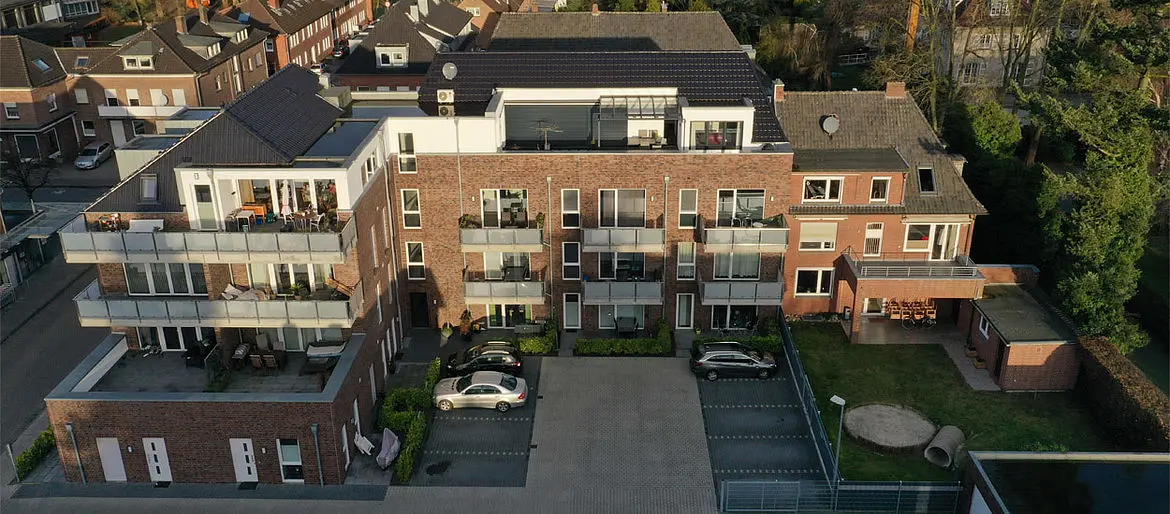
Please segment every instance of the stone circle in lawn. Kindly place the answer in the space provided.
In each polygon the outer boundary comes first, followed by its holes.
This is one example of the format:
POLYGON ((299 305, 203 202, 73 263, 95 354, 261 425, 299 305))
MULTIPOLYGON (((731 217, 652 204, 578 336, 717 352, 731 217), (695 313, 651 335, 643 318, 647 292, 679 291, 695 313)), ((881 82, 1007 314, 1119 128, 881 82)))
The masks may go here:
POLYGON ((868 404, 848 409, 845 414, 844 425, 848 435, 865 445, 881 451, 900 452, 921 451, 929 442, 937 430, 936 426, 921 414, 906 407, 887 404, 868 404))

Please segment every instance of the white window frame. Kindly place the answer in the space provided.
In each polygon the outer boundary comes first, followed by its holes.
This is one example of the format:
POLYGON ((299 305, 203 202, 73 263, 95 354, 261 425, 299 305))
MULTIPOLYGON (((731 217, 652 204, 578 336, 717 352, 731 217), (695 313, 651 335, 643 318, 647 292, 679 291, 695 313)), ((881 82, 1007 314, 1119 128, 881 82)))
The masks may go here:
POLYGON ((921 194, 932 195, 938 194, 938 186, 937 175, 933 167, 929 166, 917 166, 915 169, 915 173, 917 173, 919 181, 919 189, 921 194), (924 188, 922 178, 923 172, 928 172, 930 177, 930 189, 928 190, 924 188))
POLYGON ((304 483, 304 479, 291 479, 286 477, 285 470, 285 466, 301 466, 302 472, 302 476, 304 475, 303 452, 299 443, 299 439, 283 439, 290 440, 297 442, 299 460, 295 461, 290 460, 286 461, 282 448, 282 439, 278 438, 276 442, 277 446, 277 452, 278 460, 281 472, 281 478, 284 483, 304 483))
POLYGON ((675 329, 693 329, 695 325, 695 302, 693 293, 676 293, 675 316, 675 329), (690 323, 687 325, 681 325, 679 322, 679 314, 682 297, 690 297, 689 308, 689 316, 688 316, 690 323))
POLYGON ((203 329, 211 327, 197 326, 193 327, 195 331, 195 341, 187 341, 184 336, 182 329, 191 327, 174 327, 152 326, 140 326, 135 328, 138 335, 140 347, 147 339, 142 333, 148 333, 151 328, 155 329, 158 335, 160 350, 166 352, 178 352, 187 350, 190 347, 188 343, 195 344, 203 340, 203 329), (167 347, 167 335, 163 328, 175 328, 178 339, 178 349, 171 349, 167 347))
POLYGON ((84 88, 74 88, 74 94, 76 103, 82 105, 89 104, 88 90, 84 88))
POLYGON ((158 198, 158 178, 156 174, 142 174, 140 177, 140 200, 143 202, 157 202, 158 198), (147 192, 152 190, 152 194, 148 196, 147 192))
POLYGON ((892 183, 892 177, 872 177, 869 195, 869 201, 872 203, 889 203, 890 191, 892 183), (879 182, 885 182, 884 196, 879 198, 874 198, 874 186, 879 182))
POLYGON ((985 63, 980 61, 965 62, 960 70, 960 83, 963 85, 971 85, 978 84, 981 77, 984 75, 986 67, 985 63))
POLYGON ((86 137, 96 137, 96 122, 92 120, 81 120, 82 135, 86 137), (86 128, 86 123, 90 124, 90 128, 86 128))
POLYGON ((130 119, 131 129, 131 133, 135 136, 143 135, 147 133, 146 120, 138 119, 130 119), (141 130, 138 129, 141 125, 141 130))
MULTIPOLYGON (((522 202, 526 218, 530 213, 528 203, 528 189, 480 189, 480 210, 481 220, 483 228, 500 228, 503 215, 502 197, 506 194, 509 194, 516 191, 520 191, 522 202), (489 224, 487 213, 489 212, 484 204, 488 195, 493 195, 495 199, 495 224, 489 224)), ((530 220, 529 223, 535 226, 535 220, 530 220)))
POLYGON ((802 203, 839 203, 842 201, 844 186, 844 177, 838 176, 823 176, 809 177, 805 176, 803 180, 801 193, 802 197, 802 203), (825 198, 805 198, 805 192, 810 182, 825 182, 825 198), (832 188, 831 185, 834 181, 838 183, 837 194, 836 198, 831 197, 832 188))
POLYGON ((19 108, 17 104, 12 102, 4 102, 5 119, 20 119, 20 115, 19 108))
POLYGON ((958 254, 958 249, 961 239, 962 223, 906 223, 902 242, 903 252, 912 253, 932 253, 935 241, 939 237, 939 233, 945 230, 955 230, 956 234, 953 247, 948 249, 947 253, 958 254), (908 243, 909 229, 912 226, 930 226, 925 248, 909 248, 907 244, 908 243))
POLYGON ((977 48, 984 49, 991 49, 994 45, 995 36, 991 34, 980 34, 976 36, 976 44, 977 48))
POLYGON ((581 280, 581 251, 579 242, 562 242, 562 279, 568 281, 577 281, 581 280), (571 245, 576 246, 576 262, 569 262, 566 257, 570 254, 565 250, 571 245), (576 278, 570 278, 566 271, 570 268, 576 268, 576 278))
POLYGON ((710 328, 713 330, 718 330, 722 328, 729 328, 732 317, 732 310, 738 308, 751 308, 755 310, 754 316, 756 324, 759 322, 760 316, 759 306, 755 305, 718 304, 711 306, 711 317, 710 315, 711 324, 710 328), (715 310, 719 308, 725 309, 725 314, 721 320, 715 315, 715 310), (721 326, 718 321, 723 321, 721 326))
POLYGON ((752 221, 760 221, 763 217, 763 213, 766 212, 767 202, 767 193, 766 189, 721 189, 717 190, 716 203, 716 225, 720 227, 732 227, 744 225, 740 222, 751 218, 749 215, 739 216, 740 212, 738 209, 740 198, 749 197, 748 193, 760 192, 759 198, 765 203, 761 209, 760 219, 752 219, 752 221), (731 201, 732 205, 731 218, 727 219, 720 218, 721 212, 721 198, 725 192, 731 192, 731 201))
POLYGON ((413 133, 407 132, 397 133, 398 141, 398 165, 400 174, 417 174, 418 172, 413 133), (406 146, 405 142, 408 137, 410 144, 406 146))
POLYGON ((798 247, 799 251, 810 252, 823 252, 834 251, 836 248, 836 238, 841 226, 835 222, 801 222, 800 238, 798 241, 798 247), (809 240, 806 242, 817 243, 816 247, 805 248, 807 230, 805 228, 811 225, 835 225, 834 232, 835 236, 833 240, 809 240))
POLYGON ((405 242, 406 253, 405 257, 407 268, 407 279, 413 281, 420 281, 426 279, 425 264, 425 246, 423 242, 405 242), (418 245, 420 251, 419 254, 420 259, 416 262, 411 260, 411 245, 418 245), (411 272, 411 268, 421 268, 422 271, 420 276, 414 276, 411 272))
POLYGON ((793 292, 795 296, 824 297, 831 297, 834 291, 834 284, 833 284, 835 272, 834 268, 827 268, 810 267, 806 268, 796 268, 794 275, 795 279, 793 292), (798 292, 799 283, 799 279, 801 272, 814 272, 818 273, 817 292, 813 293, 804 293, 798 292), (820 292, 825 284, 826 278, 827 271, 828 292, 820 292))
POLYGON ((646 189, 630 188, 607 188, 598 190, 598 228, 646 228, 646 219, 648 213, 646 209, 647 199, 648 198, 646 189), (618 197, 621 191, 641 191, 643 199, 643 208, 642 219, 643 223, 639 226, 618 226, 619 212, 619 201, 618 197), (605 217, 602 211, 602 204, 601 200, 602 192, 614 191, 614 215, 612 219, 612 225, 604 225, 603 221, 605 217))
MULTIPOLYGON (((206 297, 209 291, 195 292, 191 269, 196 266, 203 267, 202 263, 145 262, 123 263, 123 270, 127 286, 127 294, 131 296, 187 296, 206 297), (130 283, 127 266, 129 264, 140 264, 146 266, 146 274, 149 292, 132 292, 129 288, 130 283), (171 271, 171 265, 183 266, 186 293, 175 293, 174 280, 171 271), (154 274, 151 268, 155 265, 161 265, 165 267, 165 274, 167 278, 167 290, 162 292, 155 283, 154 274)), ((206 270, 204 270, 204 284, 206 289, 206 270)))
POLYGON ((712 256, 712 280, 723 281, 757 281, 761 280, 762 261, 762 253, 758 252, 723 252, 717 253, 712 256), (732 277, 732 271, 734 268, 734 260, 736 255, 757 255, 757 266, 755 276, 751 277, 732 277), (720 276, 720 270, 716 264, 717 257, 722 255, 727 257, 727 268, 725 276, 720 276))
POLYGON ((55 93, 49 93, 46 97, 46 102, 49 108, 49 112, 54 112, 58 110, 59 106, 57 101, 57 97, 55 93))
POLYGON ((699 189, 679 189, 679 219, 678 228, 686 229, 691 228, 697 228, 698 224, 698 207, 699 189), (687 208, 684 201, 684 193, 688 193, 693 194, 693 206, 687 208), (682 219, 684 215, 694 216, 694 222, 689 225, 684 224, 682 219))
POLYGON ((980 332, 985 339, 989 339, 990 322, 984 314, 980 312, 980 318, 978 327, 980 332))
POLYGON ((479 17, 481 12, 479 7, 467 7, 466 10, 474 17, 479 17))
POLYGON ((373 268, 376 270, 379 266, 378 248, 377 233, 375 226, 371 224, 369 229, 372 260, 373 268))
POLYGON ((692 281, 697 280, 697 252, 696 243, 692 242, 678 242, 676 252, 677 256, 676 275, 676 280, 683 281, 692 281), (683 261, 684 256, 683 246, 690 246, 690 262, 683 261), (682 274, 683 269, 690 269, 690 276, 687 277, 682 274))
POLYGON ((581 224, 580 207, 580 189, 561 189, 561 226, 565 229, 575 229, 580 228, 581 224), (576 197, 574 208, 570 209, 566 206, 566 193, 571 191, 576 197), (576 224, 571 225, 565 224, 566 215, 576 215, 577 219, 576 224))
POLYGON ((870 222, 866 224, 865 238, 863 240, 863 246, 862 250, 864 256, 880 256, 881 254, 884 243, 884 222, 870 222), (870 252, 866 244, 870 238, 870 231, 875 231, 878 235, 877 252, 870 252))
POLYGON ((999 17, 1008 16, 1010 13, 1010 3, 1006 0, 990 0, 989 4, 988 13, 990 17, 999 17))
POLYGON ((422 229, 421 216, 421 194, 419 189, 402 189, 400 195, 402 202, 401 207, 403 218, 403 225, 405 229, 410 229, 415 230, 422 229), (407 209, 407 196, 408 192, 413 192, 416 198, 417 208, 410 210, 407 209), (418 226, 413 226, 407 223, 407 215, 414 215, 418 216, 418 226))
POLYGON ((616 325, 615 321, 618 316, 617 310, 620 308, 627 308, 631 309, 636 307, 641 309, 640 321, 636 328, 641 329, 645 328, 646 320, 646 312, 645 305, 598 305, 598 325, 600 329, 615 329, 616 325), (601 311, 607 307, 612 309, 612 317, 606 315, 601 311))

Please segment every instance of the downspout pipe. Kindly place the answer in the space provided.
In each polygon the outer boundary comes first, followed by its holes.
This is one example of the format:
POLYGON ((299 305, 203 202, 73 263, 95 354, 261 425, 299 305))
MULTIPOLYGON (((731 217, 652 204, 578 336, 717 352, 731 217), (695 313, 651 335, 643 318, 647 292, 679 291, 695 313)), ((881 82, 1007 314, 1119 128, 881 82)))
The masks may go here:
POLYGON ((323 468, 320 450, 319 439, 319 426, 316 422, 310 425, 310 427, 313 436, 316 458, 318 467, 319 485, 324 486, 323 468))
POLYGON ((70 437, 72 446, 75 454, 77 464, 83 484, 88 482, 80 455, 79 447, 74 429, 73 422, 66 422, 65 427, 70 437))

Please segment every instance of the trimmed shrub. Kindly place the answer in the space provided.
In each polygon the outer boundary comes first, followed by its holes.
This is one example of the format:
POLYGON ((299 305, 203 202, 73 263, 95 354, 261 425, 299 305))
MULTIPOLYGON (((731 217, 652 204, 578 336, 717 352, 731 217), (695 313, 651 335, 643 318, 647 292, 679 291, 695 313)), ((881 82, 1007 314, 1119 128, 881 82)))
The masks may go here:
POLYGON ((1170 450, 1170 398, 1153 384, 1132 362, 1123 356, 1117 347, 1105 338, 1082 338, 1080 343, 1083 350, 1081 368, 1076 389, 1119 450, 1163 452, 1170 450))
POLYGON ((412 450, 403 448, 395 460, 395 478, 398 483, 403 484, 409 483, 413 475, 415 464, 415 458, 416 452, 412 450))
POLYGON ((26 450, 16 457, 16 465, 20 480, 30 475, 40 462, 55 449, 56 445, 55 437, 54 433, 50 427, 38 435, 31 446, 26 450))
POLYGON ((556 346, 556 340, 557 336, 555 331, 551 330, 542 335, 538 336, 520 338, 517 345, 521 353, 525 355, 544 355, 552 353, 556 346))
POLYGON ((433 391, 434 387, 441 377, 442 367, 442 362, 440 358, 436 357, 430 364, 426 375, 425 384, 423 389, 428 392, 433 391))
POLYGON ((384 411, 423 411, 430 407, 432 400, 432 390, 419 388, 400 388, 391 390, 386 396, 383 407, 384 411))
POLYGON ((411 413, 414 417, 409 422, 405 432, 405 437, 402 444, 402 448, 395 462, 395 476, 398 482, 404 484, 409 483, 414 473, 417 457, 421 452, 426 438, 427 424, 427 418, 421 413, 411 413))
POLYGON ((380 428, 388 428, 399 434, 406 434, 412 421, 416 418, 423 415, 421 412, 411 411, 398 412, 394 411, 384 410, 379 420, 380 428))
POLYGON ((750 348, 769 352, 775 355, 781 355, 784 353, 782 340, 779 335, 771 336, 738 337, 732 336, 725 337, 711 336, 704 336, 695 338, 694 345, 710 343, 731 341, 738 342, 750 348))

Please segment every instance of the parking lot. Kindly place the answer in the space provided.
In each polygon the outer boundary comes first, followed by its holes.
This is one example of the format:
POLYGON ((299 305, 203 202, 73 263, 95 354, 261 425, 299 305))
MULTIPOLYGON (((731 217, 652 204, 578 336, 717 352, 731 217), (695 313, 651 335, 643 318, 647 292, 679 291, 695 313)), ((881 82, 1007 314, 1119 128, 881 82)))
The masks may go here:
POLYGON ((811 437, 808 423, 805 418, 786 363, 781 355, 776 357, 781 370, 775 377, 765 380, 750 378, 722 378, 715 382, 699 379, 699 390, 713 475, 717 487, 721 480, 736 479, 782 480, 823 479, 823 472, 811 437))
POLYGON ((412 481, 412 485, 427 486, 474 486, 523 487, 526 482, 530 442, 539 394, 538 386, 541 369, 541 357, 525 357, 523 376, 529 387, 528 401, 525 406, 503 413, 490 409, 457 409, 447 412, 435 411, 420 463, 412 481))

